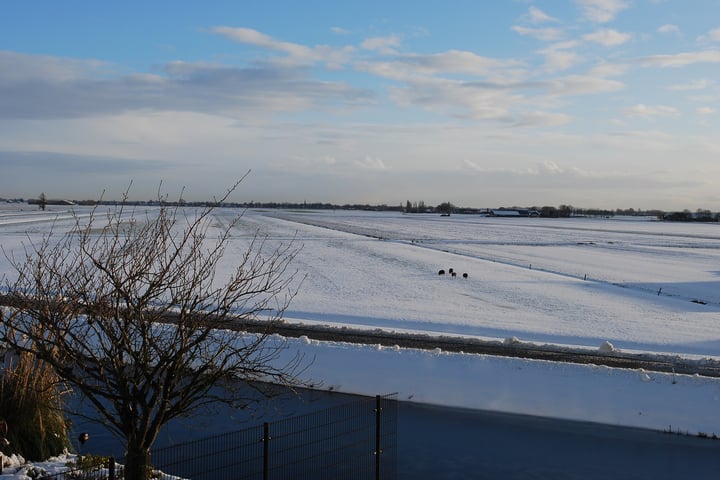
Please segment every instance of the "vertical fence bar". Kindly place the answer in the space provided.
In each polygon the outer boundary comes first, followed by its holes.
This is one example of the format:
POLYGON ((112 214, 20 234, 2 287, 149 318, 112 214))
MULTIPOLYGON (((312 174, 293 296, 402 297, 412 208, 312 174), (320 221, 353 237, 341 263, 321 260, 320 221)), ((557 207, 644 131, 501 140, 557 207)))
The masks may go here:
POLYGON ((376 394, 375 419, 375 462, 375 479, 380 480, 381 476, 381 407, 381 396, 376 394))
POLYGON ((108 480, 115 480, 115 458, 111 456, 111 457, 108 458, 108 480))
POLYGON ((263 428, 263 480, 268 480, 269 476, 269 439, 270 441, 269 432, 269 423, 264 421, 263 428))
MULTIPOLYGON (((338 405, 316 412, 283 419, 275 422, 264 422, 250 428, 169 447, 153 452, 155 466, 166 474, 197 480, 217 480, 241 478, 271 480, 277 478, 292 478, 296 480, 367 480, 371 478, 391 480, 396 476, 396 405, 385 396, 375 396, 338 405)), ((116 478, 121 475, 116 466, 116 478)))

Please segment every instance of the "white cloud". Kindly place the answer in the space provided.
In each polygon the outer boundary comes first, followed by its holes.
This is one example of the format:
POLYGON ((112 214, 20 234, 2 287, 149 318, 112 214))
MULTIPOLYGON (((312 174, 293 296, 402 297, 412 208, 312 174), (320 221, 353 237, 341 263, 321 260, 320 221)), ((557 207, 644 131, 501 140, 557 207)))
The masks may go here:
POLYGON ((629 116, 644 117, 648 118, 655 117, 660 117, 677 116, 679 113, 677 109, 673 107, 662 105, 650 106, 643 104, 637 104, 625 110, 625 114, 629 116))
POLYGON ((534 6, 530 6, 528 14, 532 23, 537 24, 551 22, 558 22, 559 20, 553 17, 548 15, 544 12, 538 8, 534 6))
POLYGON ((432 77, 436 75, 453 74, 465 74, 483 77, 488 76, 500 76, 509 69, 515 69, 524 65, 515 60, 505 60, 479 56, 471 52, 454 50, 434 54, 412 54, 397 56, 391 61, 374 61, 356 62, 355 67, 360 70, 368 72, 386 78, 403 81, 417 81, 425 77, 432 77))
POLYGON ((465 73, 479 75, 489 75, 500 69, 517 67, 522 64, 515 60, 506 60, 480 56, 468 51, 451 50, 440 54, 422 55, 412 55, 405 58, 415 64, 434 71, 438 71, 456 73, 465 73))
POLYGON ((661 26, 656 30, 660 33, 668 33, 677 32, 679 31, 679 27, 677 25, 671 24, 665 24, 661 26))
POLYGON ((710 107, 700 107, 696 109, 696 113, 700 114, 701 115, 710 115, 715 113, 717 109, 710 107))
POLYGON ((517 33, 524 36, 530 36, 537 39, 545 41, 555 41, 561 39, 564 35, 563 31, 559 29, 555 28, 534 28, 519 26, 513 26, 512 29, 517 33))
POLYGON ((709 88, 712 83, 706 79, 701 79, 692 81, 686 84, 680 84, 669 86, 668 89, 676 91, 684 91, 703 90, 709 88))
POLYGON ((355 166, 363 169, 370 170, 387 170, 388 168, 385 164, 382 159, 378 158, 374 158, 368 155, 365 158, 354 161, 355 166))
POLYGON ((573 51, 569 51, 578 46, 578 42, 574 41, 567 41, 551 44, 546 48, 538 52, 546 57, 545 66, 546 70, 553 72, 565 70, 574 66, 582 61, 582 57, 573 51))
POLYGON ((537 169, 539 174, 555 175, 564 173, 564 171, 556 162, 549 160, 543 161, 545 162, 537 164, 537 169))
POLYGON ((716 28, 711 30, 707 33, 697 38, 698 42, 704 43, 715 42, 720 42, 720 28, 716 28))
POLYGON ((624 75, 628 68, 628 65, 623 64, 609 63, 600 63, 592 68, 588 73, 588 75, 596 77, 608 77, 619 76, 624 75))
POLYGON ((686 52, 675 54, 668 54, 649 56, 641 59, 640 63, 646 66, 655 66, 663 68, 670 67, 681 67, 693 64, 702 63, 720 63, 720 50, 705 50, 707 51, 690 52, 686 52))
POLYGON ((518 115, 518 119, 514 126, 524 127, 528 126, 533 127, 546 127, 563 125, 569 123, 572 119, 572 117, 568 115, 560 113, 536 111, 529 112, 523 112, 518 115))
POLYGON ((405 86, 391 88, 389 92, 394 102, 403 107, 415 106, 430 111, 452 116, 458 118, 497 120, 508 122, 512 121, 510 109, 524 103, 525 98, 519 95, 512 94, 506 89, 499 85, 487 84, 480 82, 465 82, 454 80, 431 78, 427 78, 417 81, 409 81, 405 86))
POLYGON ((273 50, 282 51, 291 55, 302 57, 311 55, 312 50, 308 47, 302 45, 289 42, 278 41, 270 36, 253 29, 248 28, 219 26, 211 28, 211 32, 242 43, 250 44, 273 50))
POLYGON ((720 93, 715 94, 690 95, 689 95, 687 99, 694 102, 703 103, 720 103, 720 93))
POLYGON ((626 33, 619 32, 612 29, 602 29, 590 34, 584 35, 582 39, 609 47, 622 45, 631 39, 631 35, 626 33))
POLYGON ((606 23, 612 21, 617 15, 621 11, 627 8, 628 4, 623 0, 575 0, 575 2, 580 8, 584 17, 586 19, 596 23, 606 23))
POLYGON ((395 53, 394 48, 400 45, 400 37, 394 35, 383 37, 374 37, 365 39, 361 45, 362 48, 367 50, 378 51, 385 54, 390 54, 395 53))
POLYGON ((578 95, 603 93, 617 91, 624 88, 624 83, 617 81, 598 77, 591 75, 572 75, 552 80, 549 83, 550 87, 550 92, 555 95, 578 95))
POLYGON ((341 27, 331 27, 331 32, 336 34, 343 35, 347 35, 351 33, 351 31, 341 27))
POLYGON ((334 47, 323 45, 312 47, 290 42, 281 41, 253 29, 248 28, 219 26, 211 28, 210 32, 241 43, 253 45, 263 48, 280 52, 288 55, 278 63, 294 65, 306 65, 318 63, 322 63, 334 68, 338 68, 347 63, 354 48, 349 46, 343 47, 334 47))
POLYGON ((463 162, 464 166, 470 169, 470 170, 477 171, 481 172, 484 171, 484 168, 475 162, 472 161, 468 159, 464 159, 463 162))
POLYGON ((266 63, 244 68, 208 63, 170 62, 157 74, 112 75, 111 68, 96 69, 93 63, 67 61, 57 58, 28 55, 0 53, 0 118, 80 118, 142 110, 155 112, 182 111, 248 117, 269 115, 276 112, 306 109, 344 108, 356 106, 374 95, 368 90, 358 90, 339 82, 312 80, 303 68, 289 68, 266 63))
POLYGON ((545 56, 545 69, 552 72, 556 72, 568 69, 578 64, 582 61, 582 57, 576 53, 571 51, 558 50, 554 49, 545 49, 540 52, 545 56))

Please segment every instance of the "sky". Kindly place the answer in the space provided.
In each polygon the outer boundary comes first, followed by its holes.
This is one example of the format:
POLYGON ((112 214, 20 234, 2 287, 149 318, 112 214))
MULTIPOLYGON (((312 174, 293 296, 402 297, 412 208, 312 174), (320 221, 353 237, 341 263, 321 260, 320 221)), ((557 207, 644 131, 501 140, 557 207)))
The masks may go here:
POLYGON ((477 207, 570 205, 583 208, 688 209, 720 210, 720 75, 720 3, 716 0, 530 0, 417 2, 413 1, 196 2, 177 0, 108 2, 43 0, 32 2, 4 2, 0 19, 0 198, 28 198, 119 199, 127 191, 130 199, 154 199, 161 195, 201 201, 221 195, 249 171, 231 201, 319 202, 401 205, 407 201, 477 207))

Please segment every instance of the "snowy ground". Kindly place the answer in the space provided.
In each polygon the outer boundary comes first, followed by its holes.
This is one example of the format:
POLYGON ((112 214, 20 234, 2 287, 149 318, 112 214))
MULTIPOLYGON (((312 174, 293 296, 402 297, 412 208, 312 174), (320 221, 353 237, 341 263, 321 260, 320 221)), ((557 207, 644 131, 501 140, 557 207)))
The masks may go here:
MULTIPOLYGON (((340 211, 334 212, 283 212, 279 220, 277 212, 250 212, 245 221, 278 241, 295 235, 304 247, 295 265, 308 276, 287 315, 289 321, 334 323, 390 330, 466 335, 495 339, 518 337, 521 341, 598 348, 607 340, 617 349, 658 353, 698 359, 720 357, 720 225, 667 223, 646 219, 519 219, 340 211), (468 272, 468 280, 436 275, 439 269, 468 272)), ((507 358, 313 342, 299 341, 300 347, 315 358, 311 374, 333 389, 358 393, 396 392, 405 400, 658 429, 720 434, 720 380, 706 378, 507 358)))
MULTIPOLYGON (((617 349, 668 354, 697 359, 720 358, 720 225, 667 223, 645 218, 584 219, 494 218, 475 216, 406 215, 386 212, 308 211, 250 211, 233 232, 227 260, 244 250, 256 230, 268 237, 268 244, 293 241, 304 246, 293 265, 306 277, 286 316, 287 322, 321 323, 388 330, 463 335, 500 340, 516 336, 520 341, 597 348, 607 340, 617 349), (468 273, 468 279, 437 275, 439 269, 468 273)), ((720 435, 720 379, 464 354, 318 342, 304 338, 287 341, 314 359, 307 376, 323 382, 324 387, 351 393, 371 394, 396 392, 401 400, 564 418, 656 429, 720 435)), ((7 253, 18 251, 23 241, 47 232, 54 221, 56 230, 71 226, 60 206, 42 214, 26 205, 0 208, 0 242, 7 253)), ((239 212, 220 208, 216 220, 220 225, 239 212)), ((8 273, 7 261, 0 257, 0 273, 8 273)))

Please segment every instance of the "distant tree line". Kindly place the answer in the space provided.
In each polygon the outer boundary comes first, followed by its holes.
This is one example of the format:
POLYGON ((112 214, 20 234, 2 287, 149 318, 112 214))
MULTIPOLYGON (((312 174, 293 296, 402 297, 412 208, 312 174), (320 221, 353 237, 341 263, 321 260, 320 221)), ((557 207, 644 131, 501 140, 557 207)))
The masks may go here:
MULTIPOLYGON (((394 211, 407 213, 474 214, 488 214, 491 208, 459 207, 447 201, 435 206, 431 206, 422 201, 407 201, 403 204, 396 205, 378 204, 337 204, 318 202, 225 202, 219 205, 209 201, 168 201, 150 200, 146 201, 94 200, 48 200, 43 193, 39 198, 30 199, 16 198, 10 199, 0 198, 0 202, 33 204, 43 208, 47 205, 82 205, 87 206, 104 205, 178 206, 283 209, 336 210, 394 211)), ((720 214, 706 209, 698 209, 694 212, 687 210, 668 212, 657 209, 644 210, 631 208, 619 209, 577 208, 571 205, 562 204, 558 206, 502 207, 504 209, 532 210, 538 212, 540 217, 551 218, 564 218, 581 216, 592 217, 635 216, 652 216, 664 221, 692 221, 709 222, 720 221, 720 214)))
POLYGON ((405 213, 427 213, 428 211, 425 205, 424 201, 414 202, 407 200, 404 210, 405 213))
POLYGON ((664 213, 661 218, 664 220, 671 221, 714 222, 720 221, 720 214, 718 213, 713 214, 710 210, 699 209, 695 212, 686 209, 681 212, 664 213))

